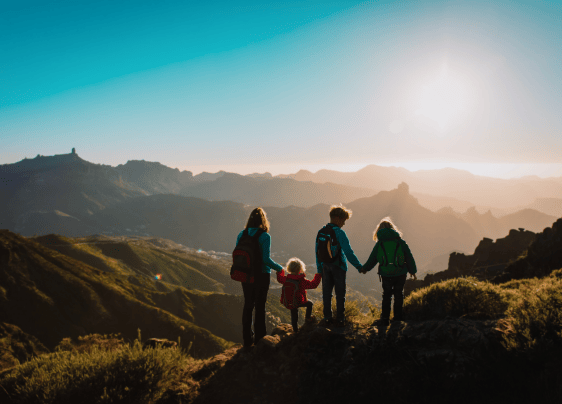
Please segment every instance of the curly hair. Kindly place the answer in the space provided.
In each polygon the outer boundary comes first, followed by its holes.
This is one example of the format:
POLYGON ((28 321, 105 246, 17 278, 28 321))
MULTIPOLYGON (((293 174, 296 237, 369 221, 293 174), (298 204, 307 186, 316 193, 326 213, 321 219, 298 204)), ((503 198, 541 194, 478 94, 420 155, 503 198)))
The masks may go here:
POLYGON ((294 257, 287 262, 286 268, 287 266, 287 271, 292 274, 299 274, 301 271, 305 273, 306 269, 304 262, 298 258, 294 257))
POLYGON ((387 216, 387 217, 383 218, 380 222, 373 234, 373 240, 377 242, 377 234, 379 230, 385 228, 389 228, 395 230, 399 235, 401 239, 402 237, 402 233, 393 223, 391 218, 387 216))
POLYGON ((246 229, 251 228, 262 228, 265 232, 269 232, 270 224, 267 218, 265 211, 260 207, 253 209, 250 215, 246 225, 246 229))

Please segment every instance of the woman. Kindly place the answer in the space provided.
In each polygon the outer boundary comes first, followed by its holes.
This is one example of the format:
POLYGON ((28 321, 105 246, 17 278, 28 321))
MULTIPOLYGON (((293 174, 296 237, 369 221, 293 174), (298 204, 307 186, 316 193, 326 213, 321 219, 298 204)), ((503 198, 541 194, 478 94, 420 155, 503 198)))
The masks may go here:
MULTIPOLYGON (((265 212, 262 208, 255 208, 250 215, 246 227, 249 236, 256 236, 259 231, 260 233, 258 240, 262 254, 263 265, 260 273, 255 276, 254 283, 242 283, 244 298, 244 302, 242 322, 244 347, 250 347, 266 335, 265 314, 265 306, 270 283, 270 278, 271 268, 278 272, 283 270, 282 266, 271 259, 270 254, 271 238, 269 234, 270 225, 265 212), (255 307, 254 328, 254 332, 252 332, 252 313, 255 307)), ((237 240, 237 244, 242 236, 245 230, 239 233, 237 240)))
POLYGON ((402 234, 389 217, 385 217, 379 224, 372 237, 376 243, 368 259, 361 272, 365 273, 373 268, 379 262, 379 275, 382 279, 383 292, 382 311, 380 321, 382 325, 387 326, 389 322, 392 295, 394 297, 394 316, 393 321, 403 321, 402 309, 404 296, 403 291, 408 271, 415 280, 417 268, 412 254, 407 244, 402 238, 402 234))

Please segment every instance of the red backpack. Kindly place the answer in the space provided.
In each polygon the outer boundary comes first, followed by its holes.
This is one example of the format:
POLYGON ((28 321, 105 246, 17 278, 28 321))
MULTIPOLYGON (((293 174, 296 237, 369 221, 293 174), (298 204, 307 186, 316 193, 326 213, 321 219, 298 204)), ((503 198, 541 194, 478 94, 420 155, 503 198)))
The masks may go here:
POLYGON ((281 303, 288 309, 293 309, 298 307, 297 292, 299 288, 300 280, 286 278, 282 288, 282 295, 283 297, 281 303))
POLYGON ((255 275, 261 272, 263 264, 262 252, 259 243, 259 238, 264 231, 260 228, 254 236, 250 236, 248 233, 248 229, 245 229, 240 238, 232 254, 233 262, 230 273, 232 279, 244 283, 253 283, 254 281, 255 275))

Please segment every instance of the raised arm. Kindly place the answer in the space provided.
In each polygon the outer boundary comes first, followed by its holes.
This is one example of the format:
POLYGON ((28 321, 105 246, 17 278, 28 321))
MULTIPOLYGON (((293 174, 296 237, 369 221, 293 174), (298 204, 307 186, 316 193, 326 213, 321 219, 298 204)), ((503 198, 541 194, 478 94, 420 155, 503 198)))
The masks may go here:
POLYGON ((304 289, 313 289, 317 288, 322 278, 322 274, 317 272, 312 280, 307 280, 306 278, 301 281, 301 285, 302 285, 304 289))

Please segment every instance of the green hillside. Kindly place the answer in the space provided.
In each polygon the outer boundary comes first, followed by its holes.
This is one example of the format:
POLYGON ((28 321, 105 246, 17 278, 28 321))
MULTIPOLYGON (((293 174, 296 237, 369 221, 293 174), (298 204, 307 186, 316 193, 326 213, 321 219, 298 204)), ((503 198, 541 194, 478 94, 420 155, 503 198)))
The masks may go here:
POLYGON ((118 272, 126 268, 114 261, 115 272, 104 271, 45 247, 39 243, 7 231, 0 231, 0 323, 12 324, 36 338, 49 349, 53 349, 64 337, 74 338, 91 333, 120 333, 126 338, 133 340, 140 328, 146 338, 155 337, 177 340, 180 336, 183 346, 192 343, 191 350, 194 356, 209 356, 229 347, 238 334, 234 329, 226 326, 231 318, 241 312, 241 303, 238 297, 221 293, 213 295, 209 292, 193 291, 154 280, 146 276, 118 272), (198 320, 210 325, 209 317, 221 325, 214 328, 222 337, 199 325, 198 320), (204 307, 210 305, 210 295, 218 309, 204 307))

